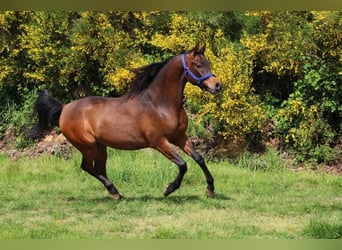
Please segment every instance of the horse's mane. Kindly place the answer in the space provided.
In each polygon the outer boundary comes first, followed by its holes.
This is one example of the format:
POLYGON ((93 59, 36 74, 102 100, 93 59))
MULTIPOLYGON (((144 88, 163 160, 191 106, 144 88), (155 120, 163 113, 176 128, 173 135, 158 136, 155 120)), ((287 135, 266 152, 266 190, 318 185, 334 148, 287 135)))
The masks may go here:
POLYGON ((131 97, 135 96, 139 94, 149 87, 151 83, 162 68, 170 61, 172 57, 169 58, 161 62, 152 63, 148 65, 147 65, 134 69, 131 70, 135 75, 132 80, 130 85, 131 85, 130 91, 127 93, 127 97, 131 97))

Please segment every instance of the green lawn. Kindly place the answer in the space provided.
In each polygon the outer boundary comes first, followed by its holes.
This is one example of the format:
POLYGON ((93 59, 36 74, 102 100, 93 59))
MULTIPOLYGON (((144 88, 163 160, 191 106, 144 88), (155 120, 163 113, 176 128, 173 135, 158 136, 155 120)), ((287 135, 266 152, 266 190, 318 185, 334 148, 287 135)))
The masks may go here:
POLYGON ((181 188, 167 198, 163 197, 163 191, 166 184, 173 180, 177 172, 177 167, 164 158, 160 154, 150 150, 134 151, 127 152, 110 150, 108 165, 108 174, 125 199, 118 202, 111 200, 100 183, 79 169, 81 157, 76 152, 70 161, 47 155, 40 158, 21 158, 15 162, 0 154, 0 239, 30 239, 35 238, 58 239, 160 239, 164 238, 189 239, 263 239, 342 238, 342 177, 322 173, 306 172, 295 173, 283 167, 277 155, 272 151, 261 157, 246 156, 233 165, 230 161, 208 162, 208 166, 214 176, 216 185, 216 198, 210 199, 205 196, 205 179, 200 169, 191 159, 186 157, 189 169, 185 177, 181 188))

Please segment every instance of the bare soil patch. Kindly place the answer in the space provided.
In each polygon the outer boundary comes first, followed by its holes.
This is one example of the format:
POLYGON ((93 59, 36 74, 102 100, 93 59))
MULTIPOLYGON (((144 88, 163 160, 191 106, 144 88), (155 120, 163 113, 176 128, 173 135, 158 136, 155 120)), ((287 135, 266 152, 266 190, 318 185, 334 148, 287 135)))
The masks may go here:
POLYGON ((16 160, 21 157, 32 157, 39 158, 42 154, 46 154, 56 155, 60 157, 68 159, 71 158, 72 152, 72 146, 62 134, 55 130, 51 132, 44 137, 35 144, 33 146, 25 148, 21 150, 14 147, 15 143, 15 136, 14 136, 11 128, 9 128, 4 134, 0 141, 0 153, 4 153, 10 156, 12 160, 16 160))

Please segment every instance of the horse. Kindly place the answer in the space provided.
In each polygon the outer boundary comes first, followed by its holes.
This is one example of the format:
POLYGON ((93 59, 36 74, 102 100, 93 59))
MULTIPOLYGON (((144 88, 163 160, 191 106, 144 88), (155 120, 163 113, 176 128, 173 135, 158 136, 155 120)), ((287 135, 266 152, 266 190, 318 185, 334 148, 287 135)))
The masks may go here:
POLYGON ((178 166, 179 172, 175 179, 165 189, 164 196, 168 196, 180 187, 183 177, 187 170, 187 164, 178 153, 173 145, 178 147, 195 160, 205 175, 207 184, 206 193, 207 197, 214 197, 214 180, 203 158, 194 148, 186 133, 189 119, 183 106, 183 92, 187 82, 197 86, 204 91, 208 91, 213 94, 218 93, 222 87, 220 80, 211 72, 210 64, 204 55, 205 45, 201 47, 197 44, 193 49, 178 54, 164 61, 149 64, 134 70, 135 75, 131 82, 131 89, 124 95, 120 97, 108 97, 92 96, 80 98, 64 105, 49 94, 47 90, 40 92, 34 107, 38 117, 38 122, 33 126, 28 134, 28 138, 38 138, 58 125, 63 134, 71 144, 79 150, 82 155, 81 169, 85 171, 102 183, 107 190, 112 199, 117 200, 123 198, 113 183, 107 176, 106 168, 107 152, 107 147, 123 150, 136 150, 149 147, 158 151, 178 166))

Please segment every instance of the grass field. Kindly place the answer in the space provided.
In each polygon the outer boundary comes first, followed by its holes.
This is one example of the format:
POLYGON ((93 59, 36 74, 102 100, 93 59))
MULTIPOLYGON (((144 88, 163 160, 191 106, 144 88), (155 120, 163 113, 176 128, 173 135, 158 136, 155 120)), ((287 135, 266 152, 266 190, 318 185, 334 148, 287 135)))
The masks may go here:
POLYGON ((226 160, 215 162, 208 162, 208 166, 215 178, 217 198, 210 199, 205 196, 205 179, 199 168, 191 159, 186 157, 189 169, 179 190, 167 198, 162 197, 165 185, 173 180, 177 172, 177 168, 160 154, 150 150, 134 151, 127 152, 110 150, 109 154, 108 174, 125 199, 118 202, 111 200, 100 183, 79 168, 81 158, 76 152, 71 160, 46 155, 38 159, 30 158, 21 158, 17 161, 13 161, 7 156, 0 154, 0 239, 134 239, 228 239, 263 239, 342 238, 342 177, 322 173, 306 172, 294 173, 283 166, 276 153, 271 150, 263 156, 257 157, 246 155, 233 164, 226 160))

